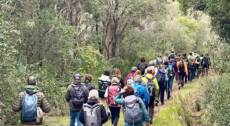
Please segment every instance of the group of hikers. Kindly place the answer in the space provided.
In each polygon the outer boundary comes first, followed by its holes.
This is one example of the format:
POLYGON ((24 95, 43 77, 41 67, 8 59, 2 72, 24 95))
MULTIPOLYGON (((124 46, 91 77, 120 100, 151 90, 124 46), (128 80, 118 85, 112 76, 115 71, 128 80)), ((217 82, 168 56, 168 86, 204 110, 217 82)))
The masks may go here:
MULTIPOLYGON (((172 97, 173 85, 174 81, 178 83, 178 88, 181 89, 184 85, 186 83, 202 76, 207 76, 209 67, 211 64, 209 55, 205 53, 205 56, 192 52, 188 54, 175 54, 173 50, 172 50, 168 57, 159 55, 155 60, 150 61, 146 63, 145 58, 141 58, 137 66, 132 67, 130 72, 123 78, 120 69, 114 68, 112 72, 106 70, 98 79, 98 90, 92 82, 93 78, 92 75, 88 74, 83 77, 79 73, 73 74, 73 82, 68 86, 65 98, 69 104, 70 110, 70 126, 102 126, 111 116, 111 122, 112 126, 117 126, 120 116, 120 110, 123 110, 124 120, 124 126, 138 126, 149 125, 153 123, 154 111, 155 106, 164 105, 165 93, 168 100, 172 97)), ((21 111, 21 122, 23 126, 32 125, 42 125, 43 113, 47 113, 51 110, 51 106, 46 99, 43 93, 38 90, 37 86, 37 79, 33 76, 29 76, 27 83, 26 90, 20 93, 13 104, 13 111, 17 112, 21 111)))

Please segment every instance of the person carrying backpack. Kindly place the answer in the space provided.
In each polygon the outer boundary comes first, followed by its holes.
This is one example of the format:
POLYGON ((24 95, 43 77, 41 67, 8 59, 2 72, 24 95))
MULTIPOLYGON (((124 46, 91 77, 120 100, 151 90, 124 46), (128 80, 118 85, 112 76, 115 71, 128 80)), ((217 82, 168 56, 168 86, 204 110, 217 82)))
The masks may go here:
POLYGON ((140 62, 137 66, 138 70, 142 71, 141 72, 141 75, 144 75, 145 71, 145 70, 148 66, 146 63, 145 58, 143 56, 140 60, 140 62))
POLYGON ((152 73, 152 69, 148 69, 147 72, 147 73, 143 79, 142 79, 144 83, 145 83, 148 88, 148 92, 150 97, 150 99, 149 103, 148 108, 150 118, 150 122, 152 125, 152 122, 154 114, 155 100, 156 100, 159 93, 159 88, 157 79, 154 77, 153 77, 152 73))
POLYGON ((209 61, 211 61, 209 56, 208 53, 203 57, 202 64, 202 68, 203 70, 202 74, 203 72, 202 76, 206 76, 204 75, 208 76, 208 71, 211 64, 211 62, 209 61))
POLYGON ((159 93, 160 100, 162 105, 164 105, 164 96, 166 88, 167 76, 167 74, 163 64, 162 63, 159 67, 158 74, 157 73, 157 78, 160 90, 159 93))
POLYGON ((108 71, 103 71, 105 72, 101 75, 102 76, 98 78, 99 92, 99 96, 100 98, 104 98, 104 95, 107 88, 110 84, 111 83, 110 76, 110 72, 108 71))
POLYGON ((125 126, 144 126, 145 123, 147 125, 145 126, 149 126, 150 119, 145 105, 141 98, 137 97, 134 92, 134 89, 132 87, 128 86, 126 86, 123 91, 122 90, 116 98, 116 103, 122 105, 124 108, 124 114, 125 122, 125 126))
POLYGON ((94 89, 92 89, 89 94, 87 103, 83 105, 83 107, 80 113, 80 115, 79 119, 81 123, 85 126, 102 126, 108 119, 108 115, 103 104, 99 103, 99 98, 98 91, 94 89))
POLYGON ((132 67, 130 72, 129 72, 125 78, 125 82, 127 85, 128 81, 129 80, 131 79, 132 81, 135 75, 136 70, 137 72, 137 67, 132 67))
POLYGON ((121 106, 116 103, 115 100, 116 97, 119 93, 121 89, 120 86, 120 82, 118 78, 117 77, 113 77, 111 81, 111 85, 107 88, 105 93, 105 97, 111 113, 111 121, 113 126, 117 126, 119 119, 120 114, 120 110, 121 106))
POLYGON ((30 76, 27 81, 28 85, 25 87, 25 91, 19 93, 18 97, 14 100, 12 107, 12 108, 14 112, 18 112, 21 111, 21 122, 22 126, 32 125, 35 126, 40 126, 42 125, 43 117, 43 112, 46 113, 50 112, 51 108, 44 94, 38 90, 36 78, 34 76, 30 76))
POLYGON ((145 71, 145 74, 149 73, 147 72, 150 68, 152 72, 152 74, 155 78, 158 71, 158 68, 156 66, 156 60, 151 60, 153 61, 150 61, 148 66, 145 71))
POLYGON ((180 60, 177 67, 178 68, 179 78, 178 84, 179 88, 179 89, 184 86, 184 82, 186 75, 186 73, 185 68, 186 70, 184 62, 181 58, 180 60))
POLYGON ((167 70, 166 68, 168 79, 167 84, 166 88, 167 86, 167 98, 169 99, 171 96, 173 87, 173 83, 175 75, 175 64, 174 64, 172 59, 170 60, 169 61, 169 62, 167 66, 167 70))
POLYGON ((133 82, 132 86, 135 92, 136 96, 140 97, 143 101, 146 106, 146 108, 148 108, 150 97, 149 95, 147 86, 143 83, 142 82, 142 76, 138 75, 137 74, 134 78, 134 84, 133 82))
POLYGON ((84 86, 88 88, 89 91, 93 90, 91 89, 96 89, 95 85, 92 83, 92 78, 93 80, 92 75, 88 74, 86 74, 85 77, 84 82, 84 86))
POLYGON ((80 115, 80 111, 82 108, 83 104, 87 102, 88 97, 89 93, 89 91, 81 82, 81 75, 77 73, 73 75, 73 79, 74 79, 71 85, 68 86, 65 98, 68 103, 69 103, 70 111, 70 126, 75 126, 75 120, 77 120, 77 124, 78 126, 82 126, 81 122, 79 120, 80 115))

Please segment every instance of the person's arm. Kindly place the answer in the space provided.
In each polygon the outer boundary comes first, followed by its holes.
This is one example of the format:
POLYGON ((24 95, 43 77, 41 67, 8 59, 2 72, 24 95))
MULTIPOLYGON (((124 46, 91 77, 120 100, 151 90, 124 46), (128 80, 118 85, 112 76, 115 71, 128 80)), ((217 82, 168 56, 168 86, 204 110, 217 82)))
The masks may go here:
POLYGON ((41 97, 41 107, 42 111, 46 113, 50 112, 51 108, 51 107, 46 98, 44 94, 40 92, 38 92, 39 97, 41 97))
POLYGON ((116 98, 115 101, 117 104, 122 104, 120 105, 124 104, 124 101, 122 97, 123 93, 121 91, 116 98))
POLYGON ((19 112, 21 110, 23 95, 24 97, 24 93, 21 92, 16 98, 13 103, 12 106, 12 110, 15 112, 19 112))
POLYGON ((106 122, 107 122, 108 118, 108 115, 106 111, 104 106, 102 104, 101 106, 101 120, 102 124, 106 122))
POLYGON ((152 81, 154 81, 155 91, 155 96, 158 96, 159 92, 159 85, 157 79, 156 78, 152 81))
POLYGON ((67 91, 65 97, 66 101, 69 102, 70 100, 70 94, 71 84, 67 89, 67 91))
POLYGON ((144 116, 144 122, 149 123, 150 121, 149 113, 148 113, 145 105, 143 101, 139 98, 139 102, 144 116))
POLYGON ((84 117, 84 112, 82 108, 80 112, 79 121, 83 124, 85 124, 84 117))

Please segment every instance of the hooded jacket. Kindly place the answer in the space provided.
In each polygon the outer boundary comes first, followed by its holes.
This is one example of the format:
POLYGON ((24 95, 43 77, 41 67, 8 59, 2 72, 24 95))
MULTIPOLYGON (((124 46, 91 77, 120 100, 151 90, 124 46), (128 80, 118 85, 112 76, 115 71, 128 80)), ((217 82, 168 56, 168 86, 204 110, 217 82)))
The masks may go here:
MULTIPOLYGON (((22 104, 25 93, 29 94, 33 95, 31 94, 36 94, 38 98, 38 107, 40 107, 41 108, 43 112, 48 113, 51 109, 50 105, 45 97, 45 95, 41 92, 39 91, 37 86, 29 85, 28 84, 25 88, 25 91, 19 93, 19 94, 13 103, 12 108, 14 112, 18 112, 22 110, 22 104)), ((22 124, 27 125, 40 125, 43 123, 41 122, 33 122, 29 123, 21 122, 22 124)))

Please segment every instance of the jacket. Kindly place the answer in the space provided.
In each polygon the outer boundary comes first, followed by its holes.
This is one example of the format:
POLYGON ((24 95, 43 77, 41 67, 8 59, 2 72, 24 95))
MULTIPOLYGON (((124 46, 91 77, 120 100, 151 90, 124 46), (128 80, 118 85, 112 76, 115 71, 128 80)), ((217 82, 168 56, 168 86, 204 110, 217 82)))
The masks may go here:
POLYGON ((159 87, 158 82, 156 78, 151 75, 153 74, 146 74, 146 76, 142 78, 143 83, 146 84, 147 84, 148 81, 147 76, 150 76, 150 78, 153 78, 153 81, 155 89, 155 96, 158 96, 159 92, 159 87))
MULTIPOLYGON (((101 122, 102 124, 106 122, 108 119, 108 115, 106 111, 104 106, 101 104, 100 103, 101 111, 101 122)), ((80 115, 79 119, 81 123, 85 125, 85 121, 88 121, 86 120, 85 119, 84 110, 82 109, 81 108, 80 115)), ((94 99, 89 99, 87 103, 87 104, 92 106, 96 104, 100 104, 98 102, 98 100, 94 99)))
POLYGON ((135 92, 135 95, 141 98, 146 106, 148 106, 150 100, 150 96, 149 95, 147 86, 141 83, 135 82, 132 84, 132 86, 135 92))
MULTIPOLYGON (((43 112, 47 113, 50 112, 51 108, 50 105, 47 100, 45 96, 42 92, 39 91, 37 86, 29 85, 28 84, 25 88, 25 91, 19 93, 19 94, 15 100, 12 105, 12 108, 14 112, 18 112, 22 110, 22 104, 25 93, 30 94, 36 94, 38 98, 38 107, 40 107, 41 108, 43 112)), ((40 125, 42 124, 42 120, 41 122, 32 122, 30 123, 20 122, 24 125, 40 125)))
POLYGON ((67 91, 65 97, 66 100, 69 104, 70 110, 73 111, 80 111, 82 108, 82 106, 76 107, 72 104, 71 99, 71 93, 70 95, 71 91, 71 89, 72 91, 74 86, 78 86, 81 85, 84 93, 85 98, 83 99, 85 100, 84 103, 86 103, 88 98, 89 92, 89 90, 82 84, 72 84, 68 86, 67 91))

